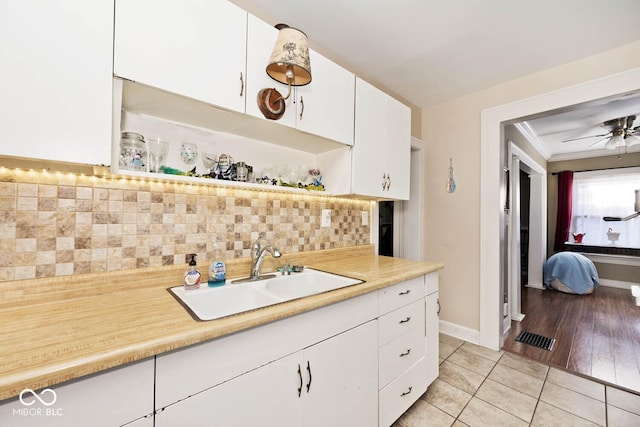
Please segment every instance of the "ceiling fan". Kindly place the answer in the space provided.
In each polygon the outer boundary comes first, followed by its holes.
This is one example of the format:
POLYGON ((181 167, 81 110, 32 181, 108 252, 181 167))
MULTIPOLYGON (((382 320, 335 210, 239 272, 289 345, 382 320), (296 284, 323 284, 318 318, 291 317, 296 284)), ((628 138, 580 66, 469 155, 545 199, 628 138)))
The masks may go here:
POLYGON ((633 123, 636 118, 635 114, 630 116, 605 121, 602 126, 609 131, 604 134, 588 136, 564 140, 563 139, 562 143, 590 138, 602 138, 590 145, 590 147, 594 146, 605 140, 604 148, 613 149, 620 147, 629 146, 640 144, 640 126, 633 127, 633 123))

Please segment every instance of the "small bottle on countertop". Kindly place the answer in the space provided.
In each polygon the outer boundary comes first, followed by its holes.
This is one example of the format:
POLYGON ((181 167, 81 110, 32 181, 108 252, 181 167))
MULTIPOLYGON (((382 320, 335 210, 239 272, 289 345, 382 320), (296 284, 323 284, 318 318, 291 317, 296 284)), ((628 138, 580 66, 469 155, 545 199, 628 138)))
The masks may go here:
POLYGON ((208 286, 211 287, 221 286, 225 284, 226 276, 226 268, 224 251, 223 251, 216 245, 214 252, 214 258, 209 267, 208 272, 208 286))
POLYGON ((201 273, 197 270, 196 255, 192 254, 189 263, 189 268, 185 274, 184 279, 184 290, 191 290, 198 289, 200 284, 201 278, 201 273))

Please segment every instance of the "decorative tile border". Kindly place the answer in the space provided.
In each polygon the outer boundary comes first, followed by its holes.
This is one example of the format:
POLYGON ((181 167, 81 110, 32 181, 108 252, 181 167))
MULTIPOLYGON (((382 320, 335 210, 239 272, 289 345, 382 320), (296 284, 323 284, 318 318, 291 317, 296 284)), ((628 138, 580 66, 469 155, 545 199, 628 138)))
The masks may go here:
POLYGON ((251 244, 262 233, 266 241, 277 246, 286 254, 366 244, 370 241, 370 227, 361 225, 361 211, 371 212, 370 202, 336 197, 230 188, 210 185, 119 177, 102 177, 0 168, 0 280, 5 281, 122 270, 184 263, 186 253, 196 253, 200 262, 211 259, 216 243, 226 248, 227 259, 251 257, 251 244), (321 209, 332 209, 332 227, 320 228, 321 209))

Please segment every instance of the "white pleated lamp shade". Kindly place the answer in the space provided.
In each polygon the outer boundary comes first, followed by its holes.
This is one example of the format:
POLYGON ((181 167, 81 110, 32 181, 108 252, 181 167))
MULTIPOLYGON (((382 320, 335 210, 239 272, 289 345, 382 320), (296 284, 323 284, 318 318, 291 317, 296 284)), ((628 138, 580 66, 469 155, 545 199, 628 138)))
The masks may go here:
POLYGON ((311 82, 311 71, 308 41, 307 37, 302 31, 290 27, 285 24, 278 24, 279 34, 266 69, 267 74, 275 80, 284 84, 290 84, 293 86, 300 86, 305 85, 311 82))

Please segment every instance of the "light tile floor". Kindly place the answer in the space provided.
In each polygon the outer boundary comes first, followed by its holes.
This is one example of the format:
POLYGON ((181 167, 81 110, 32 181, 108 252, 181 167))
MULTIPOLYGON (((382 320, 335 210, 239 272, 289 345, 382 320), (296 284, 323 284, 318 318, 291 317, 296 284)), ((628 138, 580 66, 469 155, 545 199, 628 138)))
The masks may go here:
POLYGON ((446 335, 440 334, 440 374, 424 395, 395 422, 393 427, 486 426, 577 426, 640 427, 640 396, 606 385, 506 352, 496 352, 446 335))

